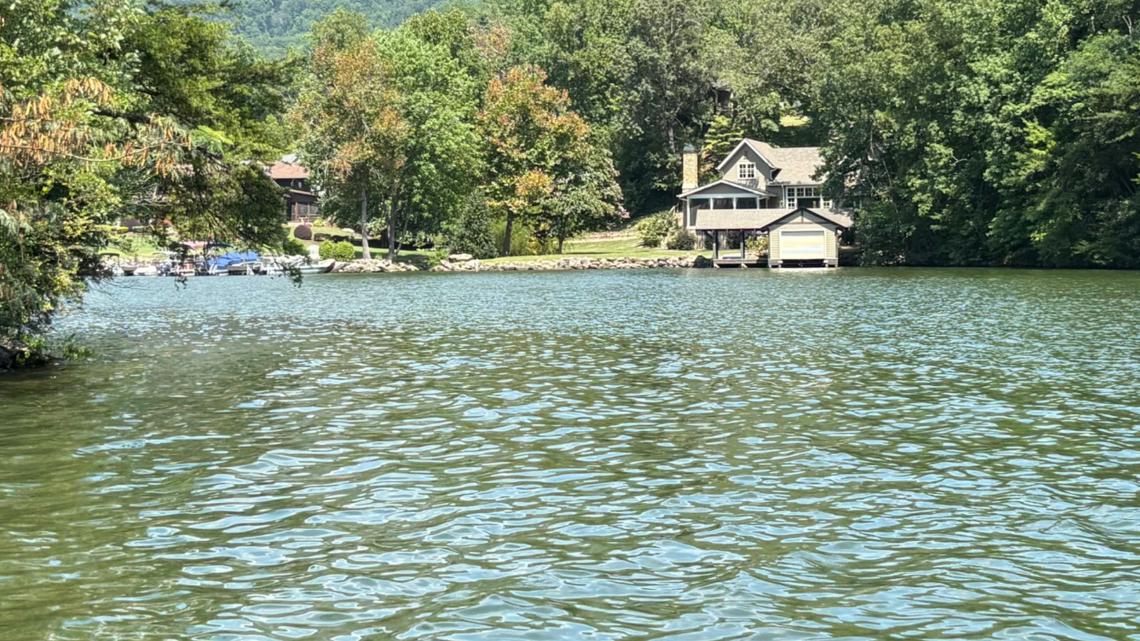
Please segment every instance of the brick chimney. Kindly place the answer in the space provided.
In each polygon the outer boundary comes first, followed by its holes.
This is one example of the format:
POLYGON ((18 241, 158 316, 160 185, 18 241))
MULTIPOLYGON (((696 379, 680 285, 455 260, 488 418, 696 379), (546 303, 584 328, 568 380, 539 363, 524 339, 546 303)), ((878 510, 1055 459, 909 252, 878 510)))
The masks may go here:
POLYGON ((686 144, 683 150, 682 159, 682 181, 681 190, 683 193, 699 187, 699 155, 696 147, 691 144, 686 144))

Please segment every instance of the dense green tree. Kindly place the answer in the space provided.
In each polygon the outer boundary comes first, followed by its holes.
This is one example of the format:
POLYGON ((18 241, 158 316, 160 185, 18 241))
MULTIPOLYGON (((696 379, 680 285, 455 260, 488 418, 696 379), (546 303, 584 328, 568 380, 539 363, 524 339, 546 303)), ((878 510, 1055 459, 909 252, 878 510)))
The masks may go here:
POLYGON ((389 259, 394 259, 399 247, 399 238, 423 232, 438 232, 442 222, 459 210, 479 173, 480 158, 472 122, 475 108, 473 81, 452 55, 452 42, 421 40, 422 24, 389 32, 366 33, 363 17, 340 12, 316 27, 310 77, 294 111, 296 122, 303 128, 302 154, 313 169, 315 182, 327 192, 326 212, 342 220, 352 215, 347 203, 358 202, 359 221, 367 259, 367 239, 374 210, 385 220, 389 259))
POLYGON ((444 224, 443 236, 446 249, 452 253, 467 253, 478 259, 495 258, 499 253, 499 244, 494 234, 492 223, 493 215, 486 203, 486 199, 481 192, 472 192, 467 198, 462 208, 457 215, 444 224))
POLYGON ((1136 151, 1140 117, 1136 110, 1136 41, 1131 26, 1137 7, 1126 3, 1085 4, 1061 1, 991 3, 980 0, 922 4, 888 0, 854 19, 826 62, 818 109, 831 135, 827 149, 832 187, 847 192, 848 201, 863 205, 856 221, 866 261, 920 264, 1136 265, 1136 151))
POLYGON ((716 176, 716 167, 740 142, 744 135, 742 130, 728 115, 720 114, 713 118, 705 134, 703 144, 700 150, 700 173, 703 181, 713 180, 716 176))
POLYGON ((125 212, 140 216, 169 234, 205 227, 214 238, 250 244, 277 242, 282 235, 281 225, 266 224, 267 202, 278 216, 280 193, 263 173, 237 160, 257 160, 243 152, 270 147, 252 139, 272 127, 268 113, 278 111, 280 77, 227 39, 224 29, 210 24, 190 8, 148 7, 144 12, 126 3, 31 2, 15 0, 0 10, 0 368, 32 353, 27 346, 37 340, 65 301, 81 296, 89 281, 104 276, 98 256, 109 240, 112 224, 125 212))
POLYGON ((400 171, 403 159, 390 151, 400 147, 409 133, 407 124, 399 114, 391 64, 382 56, 377 42, 369 35, 364 15, 338 11, 314 26, 310 74, 292 114, 301 131, 301 156, 311 168, 313 181, 326 193, 325 213, 345 225, 354 218, 362 237, 363 258, 370 259, 369 236, 374 209, 382 205, 382 181, 400 171))
POLYGON ((487 193, 489 205, 506 221, 501 253, 510 254, 513 223, 521 219, 534 231, 539 241, 556 240, 560 249, 563 240, 575 233, 604 225, 607 217, 616 215, 621 192, 615 181, 616 173, 608 154, 591 140, 589 124, 571 109, 568 94, 546 84, 546 75, 541 69, 525 66, 510 69, 503 77, 493 79, 487 89, 479 119, 479 130, 487 149, 487 193))

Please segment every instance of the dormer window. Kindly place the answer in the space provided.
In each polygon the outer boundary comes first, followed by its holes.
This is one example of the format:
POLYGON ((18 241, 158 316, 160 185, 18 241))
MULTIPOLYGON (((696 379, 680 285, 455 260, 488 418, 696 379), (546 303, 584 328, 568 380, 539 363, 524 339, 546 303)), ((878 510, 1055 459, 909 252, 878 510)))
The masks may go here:
POLYGON ((738 165, 738 179, 755 179, 756 175, 756 164, 749 162, 743 162, 738 165))

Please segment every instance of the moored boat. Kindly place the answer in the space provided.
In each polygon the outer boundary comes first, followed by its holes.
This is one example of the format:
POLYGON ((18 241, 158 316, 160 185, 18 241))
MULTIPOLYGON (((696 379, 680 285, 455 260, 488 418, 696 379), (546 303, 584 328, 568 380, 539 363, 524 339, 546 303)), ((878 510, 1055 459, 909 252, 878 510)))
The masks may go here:
POLYGON ((248 275, 253 274, 251 264, 243 261, 242 262, 232 263, 226 267, 226 273, 231 276, 244 275, 248 275))
POLYGON ((331 259, 317 263, 301 265, 298 268, 301 274, 306 275, 328 273, 335 267, 336 261, 331 259))

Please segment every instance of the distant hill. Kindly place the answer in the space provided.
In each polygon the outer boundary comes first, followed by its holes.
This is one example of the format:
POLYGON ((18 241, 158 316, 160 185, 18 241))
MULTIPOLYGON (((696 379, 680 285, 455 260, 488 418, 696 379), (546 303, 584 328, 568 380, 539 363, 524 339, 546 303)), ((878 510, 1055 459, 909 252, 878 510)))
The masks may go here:
POLYGON ((242 37, 267 54, 283 54, 290 46, 301 46, 312 24, 339 8, 360 12, 368 17, 373 27, 390 27, 398 24, 410 16, 444 4, 445 0, 231 0, 230 5, 232 9, 228 18, 242 37))

